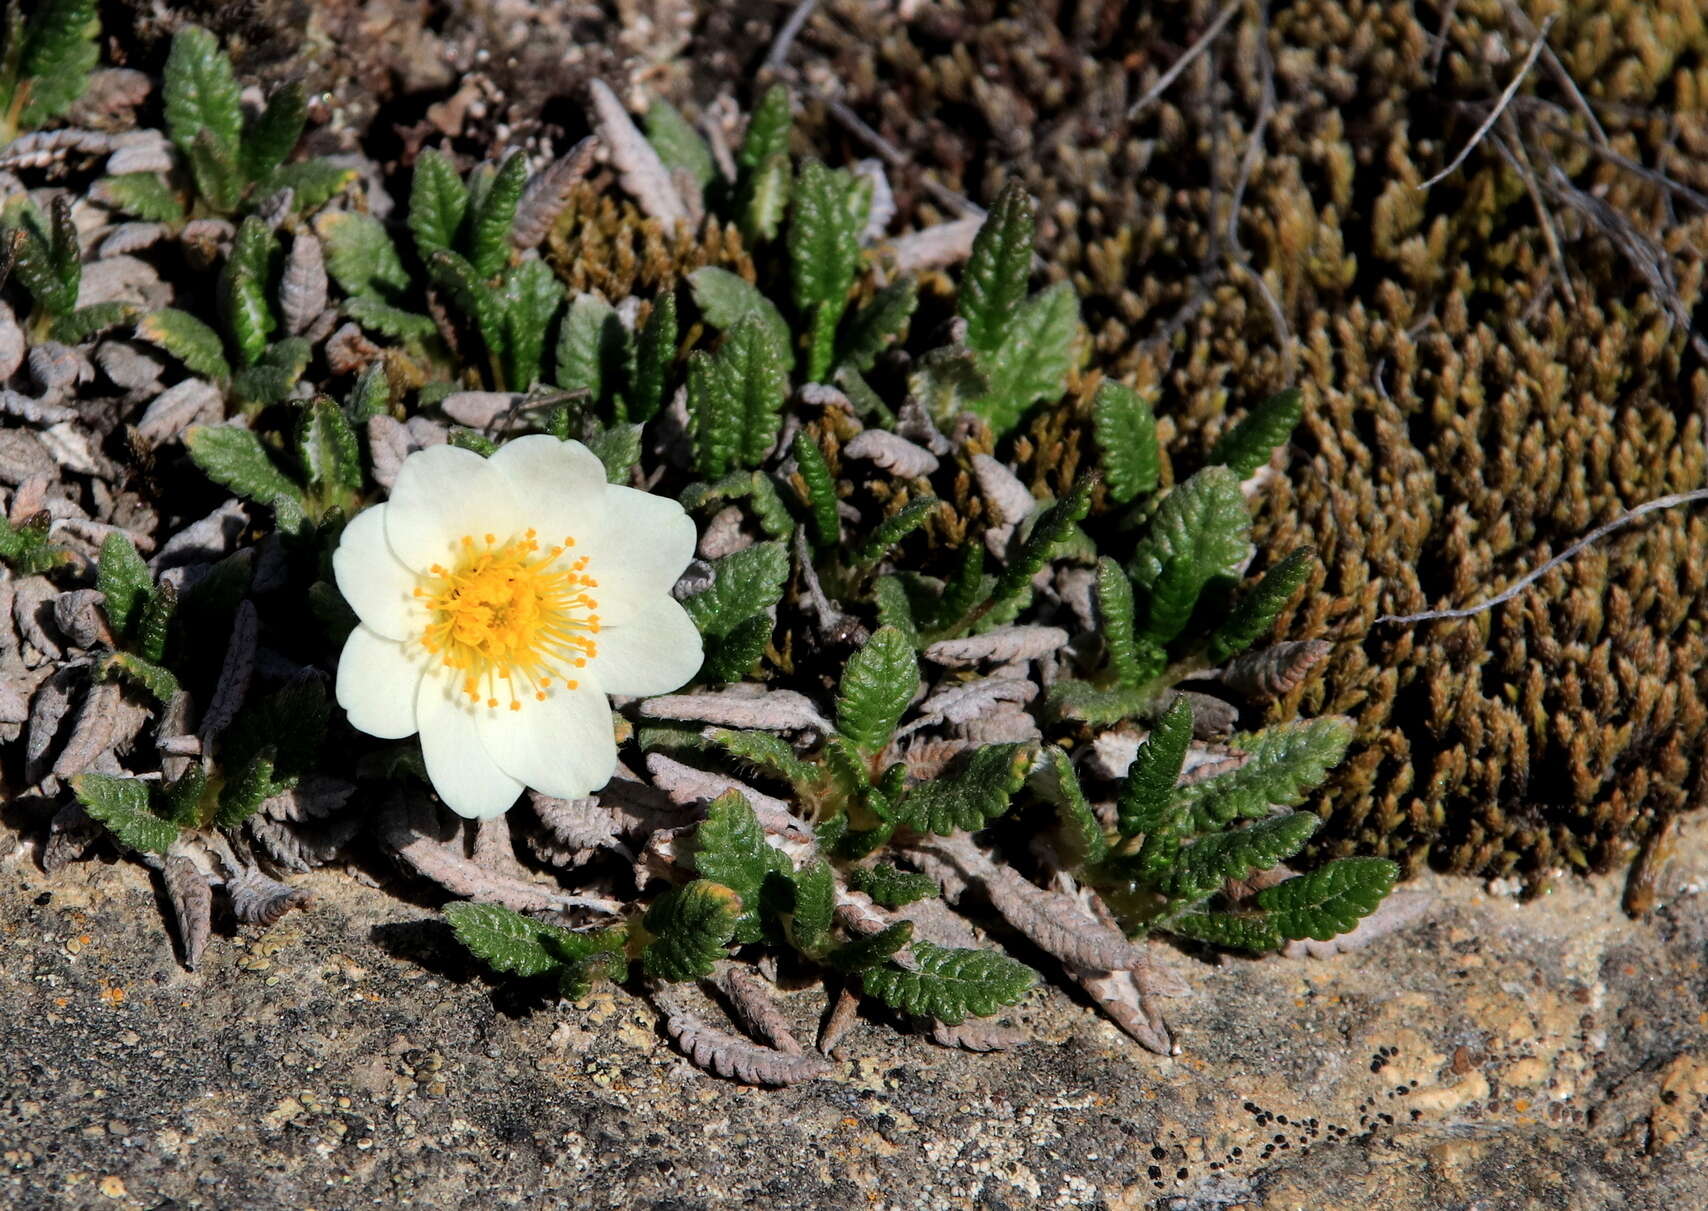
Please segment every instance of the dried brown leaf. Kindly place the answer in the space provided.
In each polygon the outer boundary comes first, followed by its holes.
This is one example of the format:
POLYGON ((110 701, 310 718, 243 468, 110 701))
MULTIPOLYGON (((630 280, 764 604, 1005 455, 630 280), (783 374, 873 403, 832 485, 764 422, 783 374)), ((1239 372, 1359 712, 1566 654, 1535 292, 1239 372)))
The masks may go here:
POLYGON ((143 413, 136 425, 138 434, 150 445, 156 446, 176 438, 193 424, 213 422, 219 418, 223 407, 223 395, 217 388, 204 380, 191 378, 176 384, 156 397, 143 413))
POLYGON ((1301 685, 1312 670, 1332 652, 1334 646, 1325 640, 1280 641, 1262 649, 1244 653, 1230 662, 1221 674, 1221 681, 1232 691, 1256 702, 1283 697, 1301 685))
POLYGON ((959 1025, 953 1026, 932 1019, 930 1034, 932 1041, 942 1046, 983 1053, 1010 1050, 1028 1041, 1031 1037, 1020 1028, 988 1019, 968 1018, 959 1025))
POLYGON ((635 125, 615 93, 603 81, 595 79, 589 86, 599 138, 609 152, 611 160, 619 172, 622 185, 637 201, 645 213, 669 229, 689 222, 688 210, 658 154, 635 125))
POLYGON ((773 996, 771 985, 745 964, 722 961, 714 975, 714 981, 727 997, 736 1019, 746 1031, 782 1053, 793 1055, 801 1054, 805 1050, 793 1034, 788 1021, 773 996))
POLYGON ((240 867, 236 874, 226 880, 225 887, 237 921, 248 924, 271 925, 293 908, 306 908, 313 903, 312 893, 303 888, 294 888, 271 878, 251 867, 240 867))
POLYGON ((321 242, 315 234, 305 228, 294 236, 278 288, 281 311, 288 333, 300 335, 327 306, 328 279, 321 242))
POLYGON ((936 471, 940 461, 931 451, 894 433, 878 429, 867 429, 843 446, 844 455, 851 458, 869 460, 898 477, 913 478, 928 476, 936 471))
POLYGON ((830 1069, 828 1062, 816 1052, 785 1053, 714 1027, 686 1008, 676 991, 660 987, 652 991, 653 1000, 666 1017, 666 1030, 693 1063, 707 1072, 747 1084, 785 1086, 824 1076, 830 1069))
POLYGON ((555 224, 570 200, 572 187, 584 177, 594 158, 598 145, 597 140, 590 136, 581 140, 567 153, 530 178, 518 203, 511 229, 511 242, 518 250, 536 248, 555 224))
POLYGON ((201 723, 199 734, 204 747, 231 723, 245 700, 254 672, 258 634, 258 614, 252 601, 245 597, 237 607, 219 679, 201 723))
POLYGON ((82 804, 74 800, 59 808, 51 821, 48 838, 42 852, 41 860, 44 871, 51 875, 70 863, 84 858, 95 846, 105 831, 88 816, 82 804))
POLYGON ((806 695, 791 690, 765 690, 759 687, 743 686, 722 691, 658 696, 643 700, 639 709, 644 717, 702 723, 725 727, 781 731, 808 730, 828 733, 834 728, 806 695))
POLYGON ((669 795, 671 801, 682 807, 708 803, 730 790, 738 790, 748 799, 761 823, 768 831, 808 841, 813 835, 811 826, 793 814, 788 804, 735 779, 690 767, 661 753, 648 754, 647 765, 655 784, 669 795))
POLYGON ((192 860, 180 854, 168 854, 159 868, 172 906, 184 965, 189 970, 196 970, 211 934, 212 916, 212 892, 207 878, 192 860))
POLYGON ((1014 661, 1029 660, 1054 652, 1068 643, 1069 637, 1066 631, 1055 626, 1007 626, 963 638, 942 641, 926 648, 924 654, 931 661, 949 667, 968 667, 984 662, 1004 664, 1014 661))
POLYGON ((1117 1026, 1147 1049, 1159 1055, 1177 1055, 1179 1050, 1152 998, 1141 993, 1131 971, 1101 972, 1070 969, 1068 974, 1080 984, 1117 1026))

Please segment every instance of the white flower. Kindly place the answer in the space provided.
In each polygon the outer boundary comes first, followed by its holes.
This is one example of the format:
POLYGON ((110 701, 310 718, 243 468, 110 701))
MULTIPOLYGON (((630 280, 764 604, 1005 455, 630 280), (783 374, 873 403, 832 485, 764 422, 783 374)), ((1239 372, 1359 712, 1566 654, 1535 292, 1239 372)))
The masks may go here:
POLYGON ((581 443, 531 435, 509 442, 488 459, 458 447, 436 446, 408 456, 387 502, 367 509, 350 522, 332 559, 338 587, 360 619, 338 661, 336 695, 354 727, 381 738, 400 739, 419 732, 428 775, 445 803, 464 817, 491 817, 506 811, 525 786, 563 799, 585 795, 605 785, 616 767, 616 750, 607 694, 650 695, 673 691, 694 675, 703 660, 700 633, 669 591, 693 555, 696 529, 678 502, 607 482, 601 462, 581 443))

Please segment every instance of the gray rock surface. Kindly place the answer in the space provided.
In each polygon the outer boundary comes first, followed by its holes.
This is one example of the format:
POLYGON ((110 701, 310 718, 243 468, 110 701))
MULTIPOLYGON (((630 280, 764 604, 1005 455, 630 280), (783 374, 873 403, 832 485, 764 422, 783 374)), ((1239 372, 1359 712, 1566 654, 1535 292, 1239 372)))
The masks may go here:
MULTIPOLYGON (((1063 991, 1038 993, 1018 1018, 1038 1040, 1005 1055, 954 1053, 875 1021, 856 1028, 828 1079, 779 1092, 738 1087, 698 1073, 664 1039, 646 1002, 607 988, 576 1008, 483 978, 408 884, 367 885, 358 872, 324 871, 304 880, 318 903, 266 929, 224 925, 195 974, 182 970, 159 920, 163 894, 131 863, 89 862, 47 878, 16 834, 0 831, 0 1081, 0 1204, 11 1208, 698 1207, 1246 1209, 1265 1208, 1682 1208, 1708 1204, 1708 910, 1708 829, 1698 823, 1683 835, 1659 913, 1642 923, 1621 916, 1616 883, 1566 881, 1545 901, 1522 905, 1459 879, 1414 883, 1434 899, 1423 922, 1332 960, 1174 961, 1198 991, 1172 1013, 1184 1051, 1167 1060, 1145 1053, 1063 991)), ((810 1037, 825 996, 814 986, 787 999, 804 1036, 810 1037)))

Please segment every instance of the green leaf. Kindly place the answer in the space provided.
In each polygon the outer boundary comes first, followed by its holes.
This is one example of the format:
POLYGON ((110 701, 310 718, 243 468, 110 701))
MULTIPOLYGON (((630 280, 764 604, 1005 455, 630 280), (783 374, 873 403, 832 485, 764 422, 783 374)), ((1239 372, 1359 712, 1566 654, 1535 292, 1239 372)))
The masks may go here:
POLYGON ((1201 594, 1212 582, 1233 580, 1250 556, 1250 521, 1237 476, 1227 467, 1206 467, 1178 486, 1164 499, 1128 565, 1134 584, 1147 592, 1144 635, 1162 644, 1172 640, 1184 631, 1201 594))
POLYGON ((101 678, 109 680, 116 676, 150 694, 163 705, 168 704, 180 689, 177 679, 168 669, 135 653, 117 653, 106 659, 101 668, 101 678))
POLYGON ((963 544, 930 614, 932 625, 936 627, 949 627, 963 619, 980 599, 982 593, 995 582, 984 577, 985 547, 983 542, 975 539, 963 544))
POLYGON ((1181 850, 1163 886, 1170 896, 1192 903, 1221 888, 1226 881, 1241 880, 1258 871, 1265 871, 1297 853, 1320 825, 1320 819, 1310 812, 1296 812, 1283 816, 1271 817, 1246 827, 1206 836, 1181 850))
POLYGON ((732 326, 715 356, 697 353, 689 359, 688 406, 697 470, 709 477, 719 477, 736 465, 755 467, 766 457, 775 441, 788 388, 786 358, 772 335, 760 319, 749 315, 732 326))
POLYGON ((1279 934, 1288 939, 1311 939, 1327 941, 1354 928, 1359 920, 1373 912, 1392 889, 1400 870, 1394 862, 1379 858, 1347 858, 1333 861, 1313 872, 1293 878, 1257 893, 1257 905, 1270 911, 1279 934))
POLYGON ((605 467, 607 483, 627 484, 632 469, 640 460, 642 447, 641 436, 642 425, 619 423, 607 426, 601 425, 588 435, 585 443, 605 467))
POLYGON ((267 696, 247 705, 222 737, 222 757, 229 766, 240 766, 268 752, 280 778, 293 781, 320 768, 331 707, 323 681, 307 672, 267 696))
POLYGON ((142 600, 134 635, 136 653, 148 662, 157 663, 163 659, 169 626, 177 604, 177 590, 171 581, 163 581, 159 585, 151 587, 142 600))
POLYGON ((355 434, 341 408, 327 396, 317 396, 302 406, 297 435, 298 456, 308 474, 310 489, 323 492, 330 491, 358 497, 364 485, 359 448, 355 434))
POLYGON ((722 635, 706 635, 705 640, 705 656, 699 679, 710 682, 737 682, 745 680, 764 652, 775 624, 767 614, 760 613, 747 618, 722 635))
POLYGON ((185 215, 179 198, 161 175, 151 172, 137 172, 103 178, 96 186, 97 195, 124 213, 139 219, 176 224, 184 221, 185 215))
POLYGON ((217 213, 228 214, 236 210, 243 196, 245 182, 233 148, 220 141, 212 130, 205 129, 197 133, 186 152, 197 191, 205 203, 217 213))
POLYGON ((300 506, 304 503, 301 488, 274 465, 257 435, 250 430, 230 425, 192 427, 186 434, 185 441, 193 461, 212 479, 247 499, 264 504, 271 504, 276 498, 286 497, 300 506))
POLYGON ((1032 785, 1044 799, 1056 805, 1058 818, 1057 850, 1067 870, 1078 870, 1103 860, 1110 848, 1103 827, 1085 797, 1071 759, 1061 748, 1051 744, 1043 750, 1044 763, 1031 777, 1032 785))
POLYGON ((837 707, 837 731, 862 754, 871 758, 888 744, 900 720, 921 685, 914 649, 899 630, 884 626, 873 633, 862 648, 849 659, 839 685, 837 707))
POLYGON ((318 208, 342 192, 356 180, 359 174, 356 168, 324 158, 315 158, 304 161, 284 164, 275 170, 269 183, 271 190, 291 189, 293 196, 293 209, 298 214, 306 214, 318 208))
POLYGON ((1136 686, 1161 672, 1167 655, 1153 645, 1140 645, 1135 632, 1134 605, 1131 584, 1125 572, 1112 558, 1104 557, 1099 560, 1096 584, 1096 602, 1100 628, 1108 648, 1111 668, 1117 684, 1126 687, 1136 686))
POLYGON ((756 544, 713 561, 714 581, 709 588, 683 600, 682 604, 704 635, 725 636, 747 620, 780 601, 789 571, 789 557, 783 545, 777 541, 756 544))
POLYGON ((109 329, 134 322, 138 313, 137 305, 129 302, 113 300, 82 307, 56 318, 50 330, 51 338, 67 345, 78 345, 109 329))
POLYGON ((910 948, 916 969, 908 970, 892 963, 872 968, 862 973, 862 990, 894 1008, 958 1026, 967 1016, 987 1017, 1020 1001, 1037 983, 1036 973, 1021 963, 989 950, 945 948, 922 940, 910 948))
POLYGON ((696 305, 711 324, 727 331, 749 316, 755 316, 761 320, 774 338, 776 345, 787 352, 792 344, 792 330, 774 303, 755 287, 733 272, 708 265, 687 276, 696 305))
POLYGON ((39 214, 33 216, 26 210, 23 224, 6 224, 3 230, 4 237, 16 241, 12 272, 27 289, 38 306, 52 315, 64 315, 76 306, 76 289, 68 290, 59 270, 51 236, 44 235, 38 224, 39 214))
POLYGON ((911 647, 917 648, 922 645, 914 611, 914 604, 907 585, 901 577, 893 575, 880 576, 873 584, 872 597, 880 626, 892 628, 900 632, 911 647))
POLYGON ((105 825, 119 842, 134 849, 165 855, 178 837, 179 828, 151 813, 148 784, 137 779, 90 772, 79 775, 72 780, 72 788, 90 817, 105 825))
POLYGON ((222 342, 217 332, 190 313, 171 307, 149 314, 136 324, 137 337, 162 348, 182 362, 192 373, 221 382, 229 380, 232 373, 223 353, 222 342))
POLYGON ((713 801, 695 832, 694 862, 697 873, 736 892, 745 908, 734 931, 737 942, 759 941, 762 932, 759 917, 760 891, 768 874, 788 874, 792 867, 787 857, 766 842, 764 830, 745 795, 732 789, 713 801))
POLYGON ((55 195, 51 209, 51 237, 49 243, 49 253, 53 275, 67 304, 61 311, 68 311, 75 306, 81 281, 82 253, 78 233, 72 217, 69 200, 65 194, 55 195))
POLYGON ((490 278, 499 273, 508 262, 511 250, 509 238, 516 208, 528 178, 527 157, 513 150, 500 164, 488 187, 471 208, 470 223, 470 261, 479 277, 490 278))
POLYGON ((220 277, 221 309, 243 363, 249 367, 259 360, 277 323, 268 300, 269 262, 278 242, 259 218, 252 215, 244 219, 234 243, 232 254, 220 277))
POLYGON ((734 471, 712 483, 690 484, 681 494, 681 504, 692 512, 712 504, 745 498, 750 504, 754 515, 768 535, 780 538, 792 535, 796 525, 768 475, 761 471, 734 471))
POLYGON ((774 156, 787 155, 792 119, 792 97, 784 84, 773 84, 754 108, 736 158, 739 167, 750 172, 757 170, 774 156))
POLYGON ((986 609, 993 609, 1014 598, 1030 587, 1033 578, 1056 553, 1056 548, 1072 534, 1075 526, 1088 513, 1093 480, 1082 475, 1073 485, 1067 494, 1040 514, 1014 556, 998 575, 986 609))
POLYGON ((1296 388, 1282 391, 1266 399, 1219 439, 1209 455, 1209 463, 1225 465, 1242 481, 1268 462, 1275 448, 1286 441, 1303 415, 1302 393, 1296 388))
POLYGON ((1176 789, 1174 796, 1175 807, 1186 813, 1187 826, 1194 832, 1208 832, 1238 818, 1256 818, 1266 815, 1272 806, 1296 806, 1327 777, 1328 771, 1340 762, 1352 737, 1352 723, 1343 717, 1332 716, 1269 727, 1251 737, 1235 739, 1235 746, 1247 754, 1245 763, 1220 775, 1176 789))
POLYGON ((510 390, 525 391, 540 378, 546 333, 564 295, 563 285, 544 260, 532 259, 521 263, 506 273, 504 283, 497 295, 505 326, 506 385, 510 390))
POLYGON ((219 794, 215 823, 223 827, 238 827, 259 809, 265 800, 290 788, 295 783, 295 778, 275 779, 275 767, 271 749, 266 749, 252 757, 244 764, 236 777, 226 782, 219 794))
POLYGON ((870 867, 853 866, 848 873, 850 887, 866 894, 882 907, 893 909, 939 894, 939 889, 935 880, 928 875, 903 871, 887 863, 879 863, 870 867))
POLYGON ((239 371, 233 378, 233 390, 243 401, 263 405, 277 403, 285 399, 299 380, 308 364, 312 349, 308 341, 299 337, 289 337, 265 347, 256 364, 239 371))
POLYGON ((427 264, 433 279, 448 291, 464 314, 473 319, 490 354, 496 359, 504 356, 506 331, 503 321, 503 314, 497 294, 477 275, 469 262, 454 252, 433 253, 427 264))
POLYGON ((744 239, 750 244, 775 237, 788 204, 793 175, 788 150, 789 136, 792 123, 792 102, 787 88, 781 84, 771 87, 755 108, 737 157, 741 178, 738 200, 739 222, 744 239))
POLYGON ((833 968, 846 973, 864 972, 885 962, 909 944, 913 939, 914 923, 910 920, 903 920, 876 932, 856 937, 829 954, 827 960, 833 968))
POLYGON ((620 372, 624 357, 627 334, 612 305, 595 295, 583 292, 572 300, 560 326, 555 357, 557 385, 567 391, 586 390, 591 404, 603 400, 620 372))
POLYGON ((1305 547, 1291 552, 1267 571, 1256 586, 1240 598, 1229 614, 1211 634, 1207 655, 1212 664, 1219 664, 1249 647, 1268 633, 1282 610, 1308 580, 1317 561, 1313 548, 1305 547))
POLYGON ((676 982, 709 977, 717 960, 724 957, 744 908, 741 899, 732 889, 704 879, 698 879, 661 897, 645 914, 644 925, 653 936, 642 951, 643 970, 651 978, 676 982))
POLYGON ((168 134, 173 142, 188 152, 201 130, 207 129, 223 148, 234 155, 239 145, 243 119, 238 84, 229 61, 212 33, 193 24, 175 34, 164 73, 164 106, 168 134))
POLYGON ((96 587, 103 594, 105 613, 114 632, 121 636, 126 634, 137 611, 153 588, 152 576, 129 539, 123 533, 114 531, 107 536, 100 551, 96 587))
POLYGON ((345 314, 363 327, 384 336, 407 341, 421 341, 436 334, 437 327, 430 317, 400 309, 370 296, 347 299, 342 307, 345 314))
POLYGON ((18 117, 23 129, 35 129, 68 109, 81 95, 98 60, 100 25, 96 0, 41 0, 30 18, 21 54, 20 76, 28 82, 28 97, 18 117))
POLYGON ((1117 802, 1118 829, 1123 838, 1169 829, 1177 817, 1174 789, 1179 779, 1193 731, 1193 715, 1189 699, 1180 695, 1155 724, 1150 733, 1140 745, 1129 768, 1117 802))
POLYGON ((1105 379, 1093 397, 1093 432, 1109 497, 1114 502, 1124 504, 1141 494, 1156 490, 1160 476, 1160 451, 1154 414, 1145 399, 1127 385, 1105 379))
POLYGON ((546 946, 544 939, 549 933, 561 931, 497 904, 464 901, 447 905, 442 912, 461 943, 493 971, 527 978, 544 974, 562 965, 562 960, 546 946))
POLYGON ((177 827, 204 828, 207 822, 203 815, 203 797, 209 781, 206 766, 199 761, 191 764, 179 779, 164 788, 161 816, 177 827))
POLYGON ((665 289, 656 299, 647 322, 641 328, 637 343, 634 378, 629 407, 630 418, 643 422, 652 418, 663 404, 675 360, 678 337, 678 318, 674 289, 665 289))
POLYGON ((683 169, 702 190, 715 179, 716 169, 712 154, 705 140, 673 105, 660 98, 653 98, 644 117, 647 139, 668 170, 683 169))
POLYGON ((767 773, 785 780, 799 793, 815 788, 822 780, 818 767, 801 759, 787 741, 771 733, 748 730, 720 730, 711 733, 710 739, 738 760, 767 773))
POLYGON ((898 824, 921 832, 947 836, 956 831, 975 831, 1008 811, 1013 795, 1024 782, 1034 753, 1030 746, 1012 743, 981 746, 951 771, 908 790, 893 810, 898 824))
POLYGON ((944 346, 929 351, 918 358, 908 377, 908 390, 938 421, 949 421, 961 411, 969 410, 989 389, 990 383, 973 352, 959 346, 944 346))
POLYGON ((391 388, 384 363, 376 360, 359 374, 345 401, 345 409, 348 416, 357 421, 363 421, 377 415, 388 414, 392 403, 391 388))
POLYGON ((974 351, 987 356, 999 353, 1008 339, 1026 295, 1033 254, 1035 203, 1016 182, 1003 189, 975 237, 957 298, 957 311, 967 322, 966 344, 974 351))
POLYGON ((791 195, 793 180, 792 164, 787 155, 775 155, 747 177, 741 190, 740 229, 744 239, 750 246, 774 239, 780 226, 791 195))
POLYGON ((933 497, 923 497, 910 502, 881 522, 853 554, 850 566, 861 576, 874 568, 905 538, 924 524, 932 514, 940 509, 942 503, 933 497))
POLYGON ((918 301, 917 283, 911 278, 903 278, 878 290, 853 316, 837 345, 836 361, 863 372, 869 369, 889 343, 904 338, 918 301))
POLYGON ((453 250, 468 207, 468 190, 447 157, 437 150, 429 148, 422 151, 415 162, 409 210, 408 224, 413 234, 418 254, 424 263, 435 252, 453 250))
POLYGON ((239 158, 244 173, 251 182, 265 182, 285 161, 295 148, 304 128, 307 114, 307 97, 301 82, 292 79, 275 90, 264 109, 244 133, 239 158))
POLYGON ((987 419, 999 434, 1011 429, 1030 405, 1041 400, 1056 400, 1061 396, 1074 361, 1074 351, 1079 329, 1078 297, 1070 282, 1058 282, 1025 302, 1014 317, 998 350, 980 356, 980 365, 990 380, 988 393, 970 404, 972 410, 987 419))
POLYGON ((385 227, 370 215, 354 211, 335 211, 320 215, 313 226, 324 244, 327 270, 346 293, 356 298, 370 297, 383 301, 395 299, 410 286, 410 278, 385 227))
POLYGON ((864 227, 871 200, 871 182, 842 170, 831 170, 814 158, 803 163, 795 188, 788 242, 794 299, 798 310, 813 317, 807 377, 818 382, 829 372, 833 358, 836 328, 846 303, 860 259, 859 237, 864 227))
POLYGON ((795 946, 804 953, 815 956, 823 953, 828 947, 836 900, 836 884, 832 868, 821 858, 792 874, 793 900, 789 924, 789 935, 795 946))
POLYGON ((834 480, 822 450, 805 428, 797 431, 792 447, 792 453, 806 490, 804 502, 807 507, 812 540, 815 547, 826 548, 838 544, 841 534, 834 480))
POLYGON ((1171 917, 1166 925, 1170 932, 1223 948, 1259 952, 1274 950, 1280 946, 1283 939, 1271 915, 1264 912, 1190 912, 1171 917))

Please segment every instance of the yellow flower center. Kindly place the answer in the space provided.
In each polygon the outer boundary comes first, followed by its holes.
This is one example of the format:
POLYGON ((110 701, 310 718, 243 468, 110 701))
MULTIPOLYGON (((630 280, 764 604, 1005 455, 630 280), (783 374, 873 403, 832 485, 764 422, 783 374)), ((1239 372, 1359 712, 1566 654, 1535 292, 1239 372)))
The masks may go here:
POLYGON ((458 676, 461 692, 475 705, 497 708, 503 698, 514 712, 528 696, 543 702, 558 687, 574 691, 578 682, 565 676, 566 670, 583 667, 598 652, 594 637, 600 630, 598 603, 589 592, 598 582, 587 574, 588 557, 569 557, 575 539, 566 536, 560 544, 542 548, 535 530, 499 543, 495 534, 461 537, 454 566, 433 565, 413 594, 426 608, 429 621, 420 639, 428 654, 458 676))

